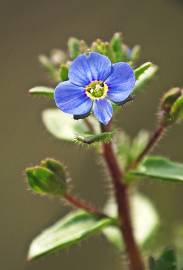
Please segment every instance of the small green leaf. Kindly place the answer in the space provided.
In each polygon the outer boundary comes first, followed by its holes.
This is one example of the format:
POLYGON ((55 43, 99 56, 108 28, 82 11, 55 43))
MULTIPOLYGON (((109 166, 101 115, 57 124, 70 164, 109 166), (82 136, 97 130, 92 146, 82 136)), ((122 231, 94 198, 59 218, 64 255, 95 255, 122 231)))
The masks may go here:
POLYGON ((72 246, 78 243, 82 240, 87 238, 90 236, 95 234, 100 231, 105 227, 113 223, 115 220, 108 218, 100 218, 80 210, 79 211, 75 211, 66 216, 55 224, 41 233, 42 234, 34 239, 30 247, 28 255, 28 259, 34 259, 53 252, 63 249, 67 247, 72 246))
POLYGON ((183 119, 183 95, 179 97, 175 102, 172 107, 171 112, 170 110, 170 115, 177 121, 182 121, 183 119))
POLYGON ((130 56, 130 60, 133 64, 139 59, 141 48, 139 45, 136 45, 132 48, 130 56))
MULTIPOLYGON (((158 67, 156 65, 152 64, 148 67, 149 64, 147 63, 146 69, 144 65, 145 70, 140 75, 140 72, 141 68, 137 69, 136 71, 138 75, 138 79, 136 81, 135 87, 133 91, 133 94, 137 94, 139 92, 144 89, 144 88, 155 75, 158 69, 158 67)), ((143 66, 142 69, 143 71, 143 66)))
POLYGON ((183 184, 183 164, 171 161, 168 159, 163 157, 149 156, 143 160, 137 168, 136 170, 129 172, 129 175, 152 177, 155 180, 173 181, 182 182, 183 184))
POLYGON ((54 89, 52 88, 47 87, 43 86, 36 86, 38 87, 34 87, 29 90, 29 93, 32 95, 39 96, 43 96, 48 97, 52 99, 54 98, 54 89))
POLYGON ((68 80, 68 65, 64 64, 62 64, 60 68, 60 75, 61 81, 65 81, 68 80))
POLYGON ((62 112, 58 109, 46 109, 42 114, 42 119, 48 131, 54 136, 59 139, 70 141, 74 140, 76 136, 83 135, 89 131, 85 124, 83 120, 75 120, 66 114, 62 112))
POLYGON ((151 62, 147 62, 143 64, 139 67, 135 69, 135 72, 134 70, 136 80, 138 80, 143 73, 144 75, 144 72, 148 69, 150 68, 148 67, 152 67, 152 63, 151 62))
POLYGON ((122 41, 122 34, 120 33, 115 33, 112 38, 110 43, 111 45, 112 50, 113 52, 114 62, 118 62, 122 61, 123 56, 124 52, 123 54, 122 41))
POLYGON ((149 258, 149 264, 150 270, 178 270, 177 265, 177 261, 176 256, 174 251, 170 249, 166 249, 162 254, 159 259, 155 259, 152 257, 149 258))
POLYGON ((73 60, 74 59, 80 54, 80 40, 76 38, 72 37, 70 39, 69 37, 68 43, 68 47, 71 59, 73 60))
MULTIPOLYGON (((141 195, 137 194, 139 195, 134 195, 132 198, 132 217, 134 230, 136 239, 138 243, 141 247, 143 247, 151 237, 157 228, 159 224, 159 219, 157 214, 153 206, 149 200, 145 197, 141 195)), ((110 242, 118 249, 120 250, 124 248, 123 243, 120 232, 118 228, 114 226, 107 226, 103 231, 104 234, 108 240, 110 242)), ((111 201, 109 201, 105 208, 105 213, 114 218, 117 216, 117 210, 116 205, 112 199, 111 201)))
POLYGON ((89 135, 79 136, 74 139, 77 139, 75 140, 84 144, 90 144, 102 142, 107 142, 111 141, 114 133, 112 132, 106 132, 102 133, 94 135, 89 135))

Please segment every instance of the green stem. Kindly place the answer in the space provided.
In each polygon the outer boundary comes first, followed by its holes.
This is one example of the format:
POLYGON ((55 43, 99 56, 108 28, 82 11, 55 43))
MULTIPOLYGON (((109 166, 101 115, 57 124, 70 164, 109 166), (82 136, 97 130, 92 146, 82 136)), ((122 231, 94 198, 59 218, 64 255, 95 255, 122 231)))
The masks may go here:
MULTIPOLYGON (((124 183, 123 178, 123 173, 119 165, 115 154, 113 148, 112 142, 107 143, 103 143, 102 148, 103 152, 103 156, 105 160, 111 176, 113 183, 118 210, 118 215, 120 224, 120 228, 122 236, 124 240, 125 245, 129 260, 130 270, 144 270, 144 264, 142 258, 135 240, 130 213, 130 208, 128 192, 128 186, 124 183)), ((106 126, 101 126, 103 132, 110 132, 110 125, 106 126)))

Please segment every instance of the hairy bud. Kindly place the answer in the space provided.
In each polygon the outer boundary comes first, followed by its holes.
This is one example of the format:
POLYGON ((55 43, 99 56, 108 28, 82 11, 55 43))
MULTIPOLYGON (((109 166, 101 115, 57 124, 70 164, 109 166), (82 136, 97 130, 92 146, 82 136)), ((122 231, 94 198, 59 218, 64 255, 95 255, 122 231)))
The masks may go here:
POLYGON ((180 87, 175 87, 166 92, 164 96, 162 98, 160 105, 160 120, 163 124, 168 125, 172 124, 182 119, 180 119, 181 112, 183 115, 183 102, 181 102, 183 99, 183 89, 179 88, 180 87))
POLYGON ((53 159, 47 159, 43 161, 42 161, 40 166, 31 167, 26 169, 26 174, 30 188, 35 192, 41 194, 62 195, 66 192, 67 188, 68 177, 65 170, 64 165, 59 162, 53 159))

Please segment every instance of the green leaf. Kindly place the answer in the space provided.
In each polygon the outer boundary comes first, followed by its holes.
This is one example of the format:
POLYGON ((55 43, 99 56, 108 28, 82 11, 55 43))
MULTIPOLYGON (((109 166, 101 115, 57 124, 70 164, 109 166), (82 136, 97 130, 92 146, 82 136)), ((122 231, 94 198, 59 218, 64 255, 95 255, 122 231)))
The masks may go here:
POLYGON ((177 121, 182 121, 183 119, 183 95, 181 96, 177 99, 173 105, 170 113, 173 118, 177 121))
POLYGON ((62 64, 60 68, 60 75, 61 81, 65 81, 68 80, 68 65, 64 64, 62 64))
POLYGON ((111 141, 114 133, 112 132, 106 132, 102 133, 94 135, 77 136, 75 139, 77 140, 75 141, 85 144, 90 144, 102 142, 107 142, 111 141))
POLYGON ((169 249, 166 249, 162 254, 159 259, 155 259, 152 257, 149 258, 149 264, 150 270, 178 270, 177 266, 177 262, 175 252, 173 250, 169 249))
POLYGON ((143 73, 144 75, 144 72, 148 69, 150 68, 148 67, 152 67, 152 63, 151 62, 147 62, 143 64, 139 67, 135 69, 135 72, 134 70, 136 80, 138 80, 143 73))
POLYGON ((48 97, 52 99, 54 98, 54 89, 49 87, 41 86, 36 86, 38 87, 34 87, 29 90, 29 92, 31 95, 38 96, 43 96, 48 97))
MULTIPOLYGON (((136 239, 138 243, 141 247, 143 247, 151 237, 157 228, 159 224, 159 219, 157 214, 153 206, 149 200, 145 197, 141 195, 137 194, 139 195, 134 195, 132 198, 132 217, 134 230, 136 239)), ((114 226, 109 226, 103 230, 104 235, 105 235, 109 242, 113 244, 116 248, 120 250, 124 248, 123 243, 120 232, 118 228, 114 226)), ((105 213, 114 218, 117 216, 117 210, 116 205, 112 199, 111 201, 109 201, 105 208, 105 213)))
POLYGON ((131 51, 130 60, 133 64, 137 61, 140 55, 141 47, 139 45, 135 45, 132 49, 131 51))
POLYGON ((90 236, 95 234, 100 231, 105 227, 113 223, 115 220, 108 218, 100 218, 80 210, 79 211, 75 211, 66 216, 55 224, 41 233, 39 236, 34 239, 30 247, 28 255, 28 259, 34 259, 42 256, 62 249, 73 245, 78 243, 82 240, 87 238, 90 236))
POLYGON ((114 62, 118 62, 122 61, 123 56, 124 52, 123 54, 122 41, 122 34, 120 33, 115 33, 112 38, 110 43, 111 45, 112 50, 113 52, 114 62))
POLYGON ((62 112, 58 109, 46 109, 42 114, 42 119, 48 131, 54 136, 59 139, 70 141, 74 140, 76 136, 83 135, 89 131, 85 124, 83 120, 75 120, 66 114, 62 112))
POLYGON ((80 40, 76 38, 72 37, 70 39, 69 37, 68 43, 68 47, 71 59, 73 60, 74 59, 80 54, 80 40))
POLYGON ((183 164, 171 161, 169 159, 162 157, 152 156, 148 156, 142 161, 136 170, 129 172, 129 175, 144 176, 151 177, 155 180, 173 181, 182 182, 183 184, 183 164))
POLYGON ((144 67, 143 66, 138 68, 136 71, 136 72, 138 75, 138 79, 136 81, 135 87, 133 91, 133 94, 137 94, 139 92, 144 89, 144 88, 155 75, 158 69, 159 68, 155 65, 151 63, 151 64, 148 68, 149 63, 147 63, 146 63, 144 67), (142 73, 139 71, 143 71, 141 70, 145 69, 142 73), (147 67, 146 65, 147 64, 147 67))

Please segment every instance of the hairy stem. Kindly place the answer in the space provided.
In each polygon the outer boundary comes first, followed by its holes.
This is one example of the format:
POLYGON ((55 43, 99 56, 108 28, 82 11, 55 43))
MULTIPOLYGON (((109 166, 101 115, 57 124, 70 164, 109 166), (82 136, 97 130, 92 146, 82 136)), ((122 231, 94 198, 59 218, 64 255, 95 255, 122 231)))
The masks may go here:
POLYGON ((142 161, 146 154, 148 154, 153 148, 156 144, 161 138, 165 131, 166 127, 167 126, 161 125, 155 130, 155 131, 149 140, 150 141, 148 143, 144 149, 139 155, 136 160, 135 159, 129 167, 128 170, 133 169, 135 169, 141 161, 142 161))
POLYGON ((108 217, 103 213, 101 212, 96 208, 92 206, 88 203, 82 199, 80 199, 77 197, 68 193, 66 193, 65 192, 64 197, 68 203, 75 207, 83 210, 90 213, 95 215, 99 217, 108 217))
MULTIPOLYGON (((144 264, 134 237, 131 218, 130 213, 130 207, 128 193, 128 186, 124 183, 123 178, 123 173, 119 166, 116 156, 114 152, 112 142, 107 143, 103 143, 102 147, 103 152, 103 156, 105 160, 111 176, 113 183, 118 210, 118 215, 120 224, 120 228, 122 236, 123 237, 130 264, 130 270, 144 270, 144 264)), ((110 126, 102 126, 102 132, 110 131, 110 126)))

